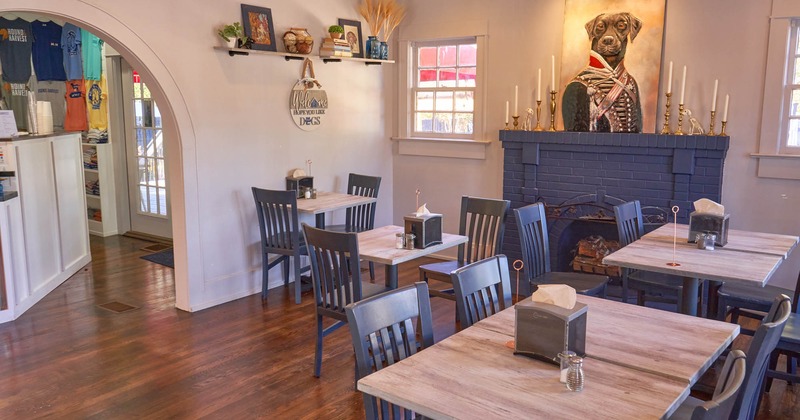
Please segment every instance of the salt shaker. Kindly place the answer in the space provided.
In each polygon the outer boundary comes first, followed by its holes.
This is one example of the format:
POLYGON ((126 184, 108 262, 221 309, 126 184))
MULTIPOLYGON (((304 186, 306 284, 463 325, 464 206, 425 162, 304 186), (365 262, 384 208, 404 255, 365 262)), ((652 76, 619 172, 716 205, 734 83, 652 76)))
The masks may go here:
POLYGON ((414 249, 414 245, 415 235, 410 233, 405 235, 405 249, 409 250, 413 250, 414 249))
POLYGON ((569 366, 570 360, 572 357, 577 356, 575 352, 566 350, 558 354, 559 359, 560 363, 560 383, 566 383, 567 378, 567 374, 569 366))
POLYGON ((396 240, 395 247, 398 249, 404 249, 405 247, 405 235, 402 233, 397 233, 396 236, 396 240))
POLYGON ((576 392, 583 390, 584 385, 583 358, 576 356, 574 356, 569 359, 569 366, 566 377, 566 388, 571 391, 576 392))

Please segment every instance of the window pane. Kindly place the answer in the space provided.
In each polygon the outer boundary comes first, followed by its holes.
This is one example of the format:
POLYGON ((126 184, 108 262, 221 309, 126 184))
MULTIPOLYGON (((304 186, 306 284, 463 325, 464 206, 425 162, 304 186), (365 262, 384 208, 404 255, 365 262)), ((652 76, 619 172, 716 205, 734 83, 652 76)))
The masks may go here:
POLYGON ((442 46, 438 47, 438 51, 439 61, 438 66, 443 67, 456 66, 456 46, 442 46))
POLYGON ((145 138, 144 129, 137 129, 136 131, 137 143, 137 155, 142 157, 145 153, 145 138))
POLYGON ((459 45, 459 59, 458 66, 475 66, 477 62, 476 58, 477 48, 477 44, 470 44, 466 45, 459 45))
POLYGON ((435 113, 434 116, 434 132, 439 133, 452 133, 452 114, 448 113, 435 113))
POLYGON ((457 111, 472 112, 474 108, 474 93, 470 91, 456 91, 455 94, 455 110, 457 111))
POLYGON ((436 47, 423 47, 419 48, 418 63, 419 67, 436 67, 436 47))
POLYGON ((794 116, 800 116, 800 89, 794 89, 791 96, 790 100, 789 109, 789 115, 794 116))
MULTIPOLYGON (((800 57, 796 57, 794 67, 794 72, 792 84, 800 84, 800 57)), ((800 42, 798 42, 798 45, 800 45, 800 42)))
POLYGON ((789 122, 789 130, 787 138, 787 146, 792 147, 800 147, 800 119, 791 119, 789 122))
POLYGON ((161 187, 158 191, 159 209, 159 214, 163 216, 167 216, 166 199, 166 190, 162 188, 161 187))
POLYGON ((134 83, 133 86, 134 98, 141 98, 142 94, 141 93, 141 84, 137 83, 134 83))
POLYGON ((161 119, 161 115, 158 107, 156 103, 154 102, 153 101, 154 117, 154 127, 161 128, 162 126, 161 119))
POLYGON ((148 203, 146 199, 147 195, 147 187, 145 186, 141 186, 140 184, 139 190, 139 194, 140 202, 139 211, 143 213, 147 213, 148 211, 148 203))
POLYGON ((145 127, 153 127, 152 101, 148 100, 144 100, 140 102, 142 103, 141 110, 141 125, 145 127))
POLYGON ((143 123, 143 105, 141 100, 135 100, 134 103, 134 110, 135 126, 137 127, 141 127, 143 123))
POLYGON ((418 87, 436 87, 436 70, 419 70, 418 75, 418 87))
POLYGON ((150 91, 146 84, 142 83, 142 94, 143 98, 151 98, 150 91))
POLYGON ((455 87, 456 83, 455 81, 456 77, 456 68, 445 68, 443 69, 439 69, 439 87, 455 87))
POLYGON ((162 131, 160 130, 155 130, 155 139, 154 139, 156 147, 156 156, 159 157, 163 158, 164 156, 164 148, 162 131))
POLYGON ((415 132, 433 132, 433 113, 416 113, 415 122, 415 132))
POLYGON ((454 132, 458 134, 473 134, 473 114, 469 113, 456 113, 454 117, 454 128, 455 126, 454 132))
POLYGON ((436 92, 436 101, 435 105, 436 111, 453 111, 453 92, 449 91, 445 91, 443 92, 436 92))
POLYGON ((433 92, 417 92, 415 110, 420 111, 433 111, 433 92))
POLYGON ((468 68, 460 68, 458 72, 458 87, 476 87, 476 80, 475 82, 476 75, 476 67, 470 67, 468 68))

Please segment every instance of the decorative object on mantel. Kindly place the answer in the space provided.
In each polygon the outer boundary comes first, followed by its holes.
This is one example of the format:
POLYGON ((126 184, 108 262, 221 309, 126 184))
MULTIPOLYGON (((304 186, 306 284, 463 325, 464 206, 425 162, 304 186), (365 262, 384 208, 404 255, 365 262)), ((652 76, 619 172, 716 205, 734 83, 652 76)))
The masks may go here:
POLYGON ((723 115, 721 123, 721 130, 719 135, 722 136, 727 136, 726 132, 726 128, 728 120, 728 112, 729 98, 729 94, 726 94, 726 96, 724 108, 723 115))
POLYGON ((671 134, 670 125, 670 113, 672 90, 673 63, 671 60, 669 64, 668 81, 666 87, 666 91, 665 95, 666 97, 665 112, 664 119, 665 119, 663 127, 660 134, 671 134))
POLYGON ((318 128, 325 116, 328 105, 328 98, 326 92, 322 90, 322 86, 315 78, 313 64, 310 59, 305 57, 300 79, 295 84, 290 94, 290 100, 289 104, 291 117, 297 126, 305 131, 310 131, 318 128))
POLYGON ((286 32, 284 33, 283 40, 287 52, 298 54, 310 54, 313 50, 314 41, 312 36, 308 33, 306 28, 291 28, 286 32))
POLYGON ((244 45, 248 39, 240 22, 235 22, 231 24, 223 25, 218 31, 218 35, 227 43, 227 48, 237 48, 244 45))
POLYGON ((715 136, 715 130, 714 128, 715 124, 716 104, 717 100, 718 84, 719 80, 715 79, 712 99, 711 116, 710 129, 709 127, 708 135, 715 136))
POLYGON ((243 23, 245 35, 249 38, 252 43, 250 48, 258 50, 271 51, 275 52, 277 51, 274 27, 272 18, 271 9, 243 4, 241 6, 243 23))
POLYGON ((523 130, 526 131, 530 131, 532 127, 532 122, 534 110, 531 108, 527 108, 526 111, 526 116, 525 120, 523 124, 523 130))
POLYGON ((332 25, 328 28, 328 32, 331 39, 343 39, 344 29, 342 26, 338 25, 332 25))
POLYGON ((364 58, 364 53, 362 49, 362 36, 361 21, 342 19, 338 19, 338 23, 343 29, 345 35, 345 39, 350 46, 351 52, 353 57, 364 58))
POLYGON ((685 113, 684 104, 685 94, 686 78, 687 68, 685 64, 683 68, 681 87, 681 92, 678 111, 678 125, 677 130, 673 133, 676 135, 683 135, 684 133, 682 129, 683 117, 685 113))
MULTIPOLYGON (((693 115, 690 109, 684 107, 684 111, 690 123, 690 130, 688 135, 695 135, 693 134, 704 135, 704 130, 697 119, 693 115)), ((713 135, 712 133, 708 135, 713 135)))

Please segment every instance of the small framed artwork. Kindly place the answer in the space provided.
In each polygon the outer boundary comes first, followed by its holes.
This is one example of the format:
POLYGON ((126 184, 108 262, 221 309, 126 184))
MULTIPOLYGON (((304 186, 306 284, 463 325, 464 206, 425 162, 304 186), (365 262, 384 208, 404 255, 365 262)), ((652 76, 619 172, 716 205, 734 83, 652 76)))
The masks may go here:
POLYGON ((272 9, 243 4, 241 5, 242 15, 242 19, 245 35, 252 40, 251 49, 270 51, 277 52, 276 41, 272 17, 271 10, 272 9))
POLYGON ((344 37, 350 45, 351 51, 353 57, 364 58, 362 39, 361 21, 342 19, 338 19, 338 24, 344 28, 344 37))

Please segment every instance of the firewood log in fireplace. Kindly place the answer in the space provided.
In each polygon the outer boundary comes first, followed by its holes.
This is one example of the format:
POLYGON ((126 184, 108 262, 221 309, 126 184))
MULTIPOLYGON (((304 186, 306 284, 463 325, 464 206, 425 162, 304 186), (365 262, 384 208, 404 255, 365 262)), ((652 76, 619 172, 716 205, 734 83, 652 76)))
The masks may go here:
POLYGON ((620 277, 620 268, 617 266, 609 266, 602 263, 603 258, 613 252, 620 248, 619 241, 608 240, 598 235, 592 235, 579 241, 573 253, 575 256, 571 263, 574 271, 620 277))

